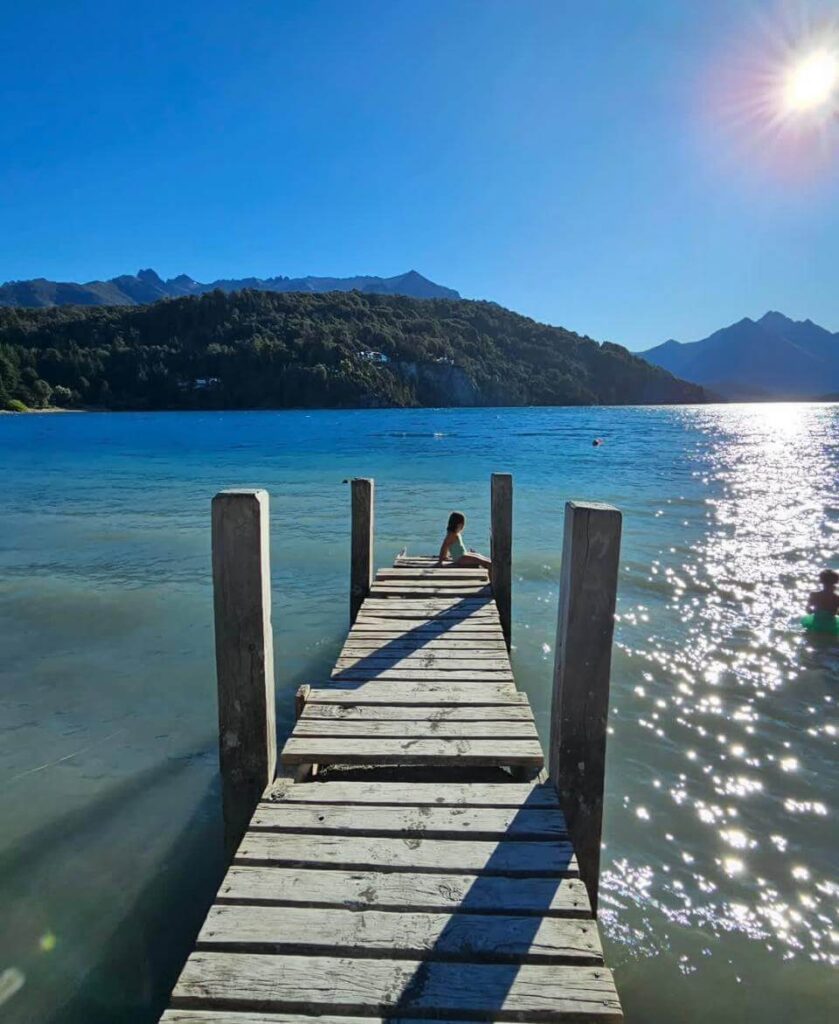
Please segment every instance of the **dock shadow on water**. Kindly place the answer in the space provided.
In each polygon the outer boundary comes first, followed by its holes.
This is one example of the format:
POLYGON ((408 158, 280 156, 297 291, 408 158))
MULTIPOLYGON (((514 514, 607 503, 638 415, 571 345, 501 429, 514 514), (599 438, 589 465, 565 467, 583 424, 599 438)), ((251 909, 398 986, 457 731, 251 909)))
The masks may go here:
POLYGON ((208 750, 171 757, 110 786, 84 806, 51 820, 13 843, 0 857, 4 916, 2 950, 4 964, 13 964, 20 987, 2 1008, 3 1024, 146 1024, 158 1016, 224 870, 218 791, 213 754, 208 750))

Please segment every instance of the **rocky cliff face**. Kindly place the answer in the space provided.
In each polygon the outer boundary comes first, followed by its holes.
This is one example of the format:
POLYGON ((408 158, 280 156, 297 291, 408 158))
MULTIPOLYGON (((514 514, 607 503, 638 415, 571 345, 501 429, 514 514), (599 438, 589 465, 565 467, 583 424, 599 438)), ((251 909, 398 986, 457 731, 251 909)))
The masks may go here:
POLYGON ((467 373, 461 368, 445 362, 398 362, 393 365, 395 370, 414 389, 419 405, 470 406, 484 404, 479 390, 467 373))

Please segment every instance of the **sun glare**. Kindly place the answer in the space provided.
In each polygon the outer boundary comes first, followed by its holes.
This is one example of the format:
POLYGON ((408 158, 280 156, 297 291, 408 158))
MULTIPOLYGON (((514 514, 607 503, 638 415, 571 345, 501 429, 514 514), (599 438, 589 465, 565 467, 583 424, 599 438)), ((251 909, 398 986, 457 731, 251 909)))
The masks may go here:
POLYGON ((783 86, 783 108, 790 113, 817 110, 831 103, 839 89, 839 57, 827 50, 814 51, 794 62, 787 72, 783 86))

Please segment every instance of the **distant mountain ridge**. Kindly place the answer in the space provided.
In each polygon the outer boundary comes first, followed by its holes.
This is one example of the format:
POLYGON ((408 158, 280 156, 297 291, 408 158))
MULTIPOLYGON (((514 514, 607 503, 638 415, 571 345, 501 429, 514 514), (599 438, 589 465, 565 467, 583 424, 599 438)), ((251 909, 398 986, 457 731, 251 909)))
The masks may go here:
POLYGON ((757 321, 745 318, 696 342, 682 343, 672 339, 637 354, 683 379, 689 380, 730 399, 764 398, 819 398, 839 390, 839 332, 833 333, 809 320, 795 321, 776 311, 769 311, 757 321))
POLYGON ((151 268, 139 270, 136 275, 123 275, 104 281, 91 281, 83 284, 51 281, 43 278, 7 282, 0 286, 0 306, 43 308, 68 305, 98 306, 150 304, 162 299, 198 295, 217 290, 229 293, 247 288, 261 291, 284 292, 320 292, 357 290, 364 293, 411 296, 417 298, 437 298, 460 299, 459 293, 455 290, 436 284, 414 270, 393 277, 357 276, 348 278, 316 277, 291 278, 282 276, 267 278, 222 279, 203 284, 184 274, 164 280, 151 268))

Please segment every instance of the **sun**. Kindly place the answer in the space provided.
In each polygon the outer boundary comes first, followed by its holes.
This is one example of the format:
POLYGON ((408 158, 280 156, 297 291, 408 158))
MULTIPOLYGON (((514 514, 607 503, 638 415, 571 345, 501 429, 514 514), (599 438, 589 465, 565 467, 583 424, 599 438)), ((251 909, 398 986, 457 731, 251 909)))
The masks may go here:
POLYGON ((839 56, 826 49, 817 50, 795 60, 788 69, 784 78, 782 89, 782 101, 785 112, 791 114, 819 110, 831 104, 839 91, 839 56))

